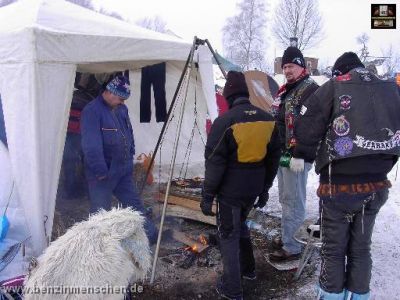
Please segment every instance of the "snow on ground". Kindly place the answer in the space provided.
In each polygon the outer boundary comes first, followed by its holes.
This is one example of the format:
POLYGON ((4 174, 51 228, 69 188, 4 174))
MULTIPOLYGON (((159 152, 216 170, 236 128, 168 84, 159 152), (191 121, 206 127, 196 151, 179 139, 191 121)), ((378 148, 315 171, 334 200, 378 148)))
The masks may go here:
MULTIPOLYGON (((388 200, 379 213, 377 217, 372 239, 372 254, 373 264, 371 284, 371 300, 392 299, 400 299, 400 198, 400 178, 396 178, 396 174, 399 164, 397 164, 389 174, 388 176, 392 183, 388 200)), ((318 198, 316 195, 316 190, 318 186, 319 179, 312 168, 309 174, 307 189, 307 214, 306 218, 314 220, 318 219, 318 198)), ((278 200, 278 194, 277 181, 276 179, 270 193, 270 199, 264 211, 270 215, 281 216, 281 207, 278 200)), ((299 288, 296 293, 296 299, 307 299, 312 295, 318 278, 319 270, 317 270, 314 282, 309 282, 304 286, 299 288)))

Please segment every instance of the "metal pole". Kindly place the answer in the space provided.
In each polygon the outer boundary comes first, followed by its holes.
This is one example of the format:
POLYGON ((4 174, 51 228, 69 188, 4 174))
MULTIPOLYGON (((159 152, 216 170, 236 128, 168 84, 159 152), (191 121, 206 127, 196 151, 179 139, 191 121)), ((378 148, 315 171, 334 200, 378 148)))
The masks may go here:
POLYGON ((189 63, 191 59, 191 54, 195 45, 193 45, 187 59, 182 73, 180 78, 176 89, 172 100, 167 113, 166 120, 164 123, 160 133, 159 137, 152 155, 148 170, 147 169, 146 174, 142 182, 142 183, 141 187, 139 191, 139 195, 142 195, 144 188, 145 187, 147 178, 149 175, 156 156, 162 139, 166 129, 167 124, 169 121, 169 119, 176 101, 177 96, 183 81, 184 75, 186 73, 189 63))
MULTIPOLYGON (((154 280, 156 267, 158 258, 160 244, 162 236, 162 232, 165 216, 167 205, 168 198, 174 169, 177 151, 177 148, 179 141, 182 124, 184 110, 186 102, 186 95, 183 100, 182 107, 179 118, 178 125, 178 129, 176 134, 176 138, 174 143, 172 159, 170 167, 170 172, 164 199, 162 214, 160 224, 158 235, 157 243, 155 252, 151 275, 150 284, 153 284, 154 280)), ((197 37, 194 38, 194 39, 192 48, 189 55, 190 71, 192 70, 193 57, 196 45, 197 37)), ((189 75, 188 84, 191 77, 189 75)), ((187 87, 186 89, 186 93, 187 95, 187 87)))
POLYGON ((226 80, 227 74, 226 76, 226 72, 222 67, 222 65, 218 58, 209 41, 207 40, 209 39, 205 39, 205 42, 210 50, 220 69, 226 80))

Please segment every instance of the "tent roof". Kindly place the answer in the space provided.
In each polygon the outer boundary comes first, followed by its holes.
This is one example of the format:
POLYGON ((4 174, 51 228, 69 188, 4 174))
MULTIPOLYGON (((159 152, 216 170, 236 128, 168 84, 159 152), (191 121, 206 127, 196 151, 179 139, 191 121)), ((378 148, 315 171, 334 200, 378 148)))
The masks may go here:
POLYGON ((9 46, 0 48, 0 63, 39 62, 57 62, 78 64, 79 70, 95 72, 108 72, 112 69, 119 70, 124 66, 133 69, 161 61, 185 61, 191 47, 190 43, 172 36, 151 31, 132 24, 108 17, 63 0, 22 0, 0 9, 0 44, 9 46))

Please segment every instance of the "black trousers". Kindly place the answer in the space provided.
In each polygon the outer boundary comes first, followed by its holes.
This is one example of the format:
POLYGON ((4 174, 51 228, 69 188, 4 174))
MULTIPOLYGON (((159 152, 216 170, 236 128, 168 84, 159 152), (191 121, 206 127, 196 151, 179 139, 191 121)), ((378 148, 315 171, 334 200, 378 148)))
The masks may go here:
POLYGON ((235 205, 230 204, 232 200, 227 201, 219 198, 217 202, 218 206, 217 213, 217 218, 218 234, 223 266, 222 284, 221 288, 225 294, 232 296, 242 295, 241 280, 241 275, 255 271, 255 261, 253 253, 253 249, 250 237, 250 233, 246 223, 247 217, 255 202, 255 198, 243 199, 235 201, 235 205))
POLYGON ((345 194, 340 194, 331 198, 329 197, 321 197, 322 207, 322 240, 321 255, 322 261, 319 282, 323 290, 332 293, 339 293, 346 289, 354 293, 363 294, 369 292, 369 287, 371 276, 372 262, 370 250, 372 234, 377 214, 388 198, 388 189, 386 188, 374 193, 353 195, 345 194))
POLYGON ((165 122, 167 114, 166 107, 166 94, 165 90, 166 74, 166 63, 161 63, 142 68, 141 88, 140 105, 140 123, 150 122, 151 118, 151 86, 153 85, 155 103, 156 121, 159 122, 165 122))

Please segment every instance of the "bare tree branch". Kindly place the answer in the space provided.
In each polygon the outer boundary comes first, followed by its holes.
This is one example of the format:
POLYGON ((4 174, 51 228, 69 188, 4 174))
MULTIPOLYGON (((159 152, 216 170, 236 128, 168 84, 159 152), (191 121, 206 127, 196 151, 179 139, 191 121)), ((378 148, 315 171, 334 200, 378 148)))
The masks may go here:
POLYGON ((165 33, 168 31, 166 21, 164 20, 159 16, 156 16, 152 18, 148 17, 140 19, 134 23, 137 25, 154 31, 165 33))
POLYGON ((10 4, 17 1, 18 0, 0 0, 0 7, 2 7, 10 4))
POLYGON ((266 26, 266 5, 265 0, 242 0, 238 5, 239 13, 236 15, 227 19, 224 27, 223 28, 223 45, 225 55, 235 63, 239 65, 245 70, 247 70, 255 68, 263 70, 267 70, 267 65, 265 62, 265 44, 264 33, 266 26))
POLYGON ((322 17, 318 9, 318 5, 316 0, 281 0, 280 4, 276 7, 275 16, 272 29, 273 34, 280 45, 281 44, 285 49, 289 44, 290 38, 295 37, 298 39, 298 49, 303 50, 315 46, 323 39, 323 24, 322 17))
POLYGON ((362 48, 358 51, 359 55, 360 58, 362 62, 366 62, 367 58, 369 55, 368 47, 367 44, 369 40, 369 36, 365 33, 364 33, 357 37, 357 43, 362 45, 362 48))
POLYGON ((89 9, 91 10, 95 10, 91 0, 67 0, 65 1, 70 2, 78 5, 89 9))
POLYGON ((383 57, 385 57, 383 64, 385 74, 382 75, 389 77, 393 75, 396 71, 400 69, 400 53, 396 51, 394 49, 392 44, 391 43, 387 49, 382 50, 383 57))

